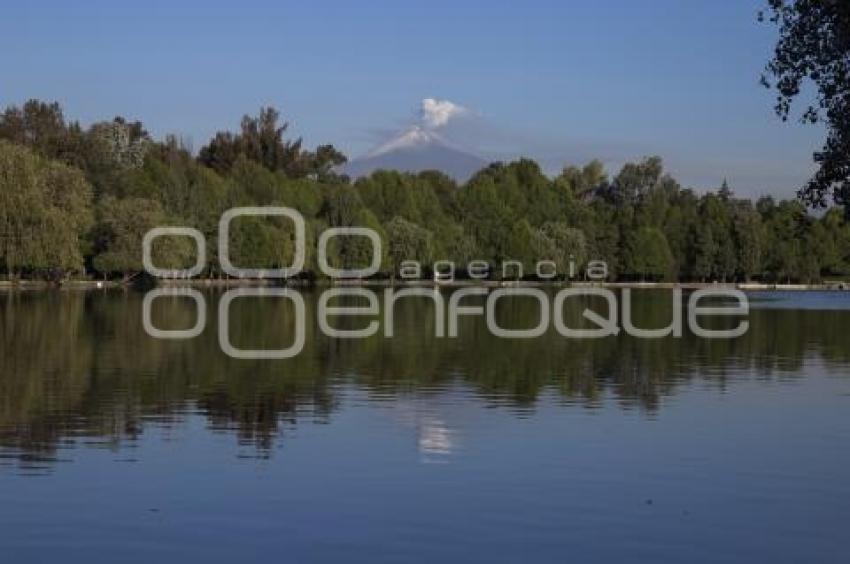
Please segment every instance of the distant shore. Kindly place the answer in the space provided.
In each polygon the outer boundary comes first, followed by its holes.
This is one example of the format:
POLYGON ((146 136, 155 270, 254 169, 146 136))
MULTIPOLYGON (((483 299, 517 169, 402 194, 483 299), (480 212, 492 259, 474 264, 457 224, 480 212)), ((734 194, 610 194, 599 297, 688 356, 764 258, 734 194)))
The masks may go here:
MULTIPOLYGON (((840 281, 828 281, 818 284, 780 284, 751 282, 743 283, 702 282, 622 282, 562 280, 552 281, 528 280, 467 280, 437 281, 430 279, 415 280, 363 279, 333 280, 321 279, 310 283, 294 279, 283 285, 293 287, 317 286, 322 287, 334 286, 423 287, 468 287, 473 286, 496 287, 592 287, 616 289, 673 289, 694 290, 710 288, 732 288, 747 291, 850 291, 850 282, 840 281)), ((221 287, 238 286, 255 286, 276 285, 274 280, 240 279, 193 279, 189 280, 159 280, 158 285, 165 286, 221 287)))
MULTIPOLYGON (((568 286, 582 288, 593 287, 615 289, 672 289, 695 290, 709 288, 729 288, 747 291, 850 291, 850 281, 828 281, 818 284, 781 284, 750 282, 746 283, 698 282, 617 282, 560 281, 538 281, 456 280, 452 281, 372 279, 368 280, 318 280, 310 282, 299 280, 289 280, 282 284, 272 279, 201 279, 165 279, 156 281, 156 285, 163 287, 198 287, 217 288, 270 286, 305 287, 351 286, 406 287, 461 287, 480 286, 496 288, 501 287, 563 287, 568 286)), ((133 284, 115 280, 70 280, 58 282, 31 280, 0 281, 0 290, 36 290, 51 289, 84 290, 127 288, 133 284)))

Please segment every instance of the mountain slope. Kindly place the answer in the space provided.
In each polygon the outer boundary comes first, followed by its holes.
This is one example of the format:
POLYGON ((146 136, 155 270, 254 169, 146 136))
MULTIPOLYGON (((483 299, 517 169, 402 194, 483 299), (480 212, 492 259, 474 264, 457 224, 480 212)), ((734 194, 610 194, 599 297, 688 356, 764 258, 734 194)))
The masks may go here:
POLYGON ((435 133, 419 126, 413 126, 400 135, 377 148, 363 157, 351 161, 343 167, 342 172, 354 178, 366 175, 377 169, 390 169, 411 172, 419 172, 425 170, 439 170, 459 181, 465 181, 476 171, 487 165, 486 161, 472 154, 453 148, 435 133))

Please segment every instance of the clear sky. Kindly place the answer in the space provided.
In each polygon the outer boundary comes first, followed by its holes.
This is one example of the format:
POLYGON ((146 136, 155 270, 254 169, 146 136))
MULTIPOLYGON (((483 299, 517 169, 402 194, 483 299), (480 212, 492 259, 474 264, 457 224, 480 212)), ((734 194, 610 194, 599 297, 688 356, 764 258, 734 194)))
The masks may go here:
POLYGON ((525 154, 540 159, 549 169, 598 157, 615 167, 625 160, 658 153, 683 184, 713 189, 726 177, 738 193, 790 195, 811 172, 811 154, 819 144, 822 131, 794 123, 782 124, 772 113, 772 94, 758 85, 758 77, 770 53, 776 30, 755 20, 763 0, 467 1, 275 1, 185 2, 135 1, 51 2, 32 0, 6 3, 0 9, 0 102, 3 106, 33 97, 60 101, 68 116, 86 123, 119 115, 142 120, 154 136, 177 132, 191 138, 197 150, 217 129, 236 129, 240 116, 268 104, 278 107, 309 146, 330 141, 352 157, 366 152, 389 133, 411 121, 423 97, 445 99, 468 108, 476 117, 478 136, 468 135, 469 149, 488 154, 525 154))

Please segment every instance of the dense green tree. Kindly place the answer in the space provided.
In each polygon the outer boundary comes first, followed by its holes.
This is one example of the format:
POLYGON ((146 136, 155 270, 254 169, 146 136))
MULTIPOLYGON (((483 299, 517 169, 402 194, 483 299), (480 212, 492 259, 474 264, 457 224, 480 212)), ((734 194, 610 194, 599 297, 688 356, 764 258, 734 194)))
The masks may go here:
POLYGON ((398 217, 413 222, 419 222, 423 219, 417 205, 417 194, 420 190, 413 175, 396 171, 378 170, 369 176, 359 179, 354 185, 364 205, 374 212, 378 219, 384 223, 398 217))
POLYGON ((244 216, 232 221, 229 230, 229 256, 231 263, 240 268, 263 269, 277 269, 291 265, 294 255, 294 231, 289 220, 272 216, 268 217, 244 216))
POLYGON ((805 237, 809 219, 804 208, 799 202, 784 201, 771 208, 765 218, 766 232, 766 242, 765 265, 768 277, 778 282, 791 282, 795 280, 802 281, 808 271, 804 262, 804 253, 806 249, 805 237))
POLYGON ((433 237, 430 231, 398 216, 390 221, 386 227, 386 241, 388 252, 388 260, 394 276, 396 276, 404 261, 416 261, 420 263, 423 269, 428 267, 428 263, 432 260, 433 242, 433 237))
POLYGON ((608 196, 612 202, 621 206, 634 206, 658 183, 661 178, 663 170, 662 160, 658 157, 650 157, 639 163, 626 163, 607 190, 608 196))
POLYGON ((662 228, 671 250, 674 262, 673 269, 679 279, 691 279, 693 275, 694 260, 693 245, 695 234, 692 228, 697 223, 699 215, 698 208, 698 199, 692 190, 681 190, 673 199, 667 210, 662 228))
POLYGON ((580 269, 587 263, 588 257, 587 239, 583 230, 572 227, 562 222, 547 222, 542 227, 542 231, 553 243, 553 254, 541 257, 547 260, 553 260, 556 264, 559 273, 566 276, 570 275, 571 263, 575 265, 576 270, 580 269))
POLYGON ((651 280, 655 281, 667 278, 670 274, 673 263, 673 257, 664 234, 659 229, 652 227, 642 227, 632 234, 628 264, 629 271, 635 274, 641 280, 651 280))
POLYGON ((607 176, 602 162, 598 160, 594 160, 583 167, 571 166, 565 167, 562 172, 555 180, 556 185, 569 191, 578 199, 588 199, 606 187, 607 183, 607 176))
POLYGON ((58 162, 45 159, 26 148, 0 140, 0 266, 9 277, 15 278, 22 274, 36 275, 40 273, 52 277, 62 277, 70 273, 81 272, 83 267, 83 237, 92 222, 91 206, 92 190, 81 172, 58 162))
POLYGON ((509 230, 514 222, 512 210, 502 198, 499 190, 491 175, 482 171, 477 174, 465 185, 456 192, 456 219, 472 237, 481 259, 489 261, 494 265, 508 257, 507 248, 509 241, 509 230))
POLYGON ((813 83, 817 92, 816 100, 802 112, 802 122, 822 122, 826 124, 827 135, 824 147, 813 156, 819 168, 815 175, 799 193, 806 203, 824 207, 831 195, 837 204, 850 205, 850 3, 840 0, 766 0, 769 7, 768 19, 778 26, 780 36, 762 81, 765 86, 775 88, 777 95, 775 110, 783 120, 787 120, 791 112, 792 103, 804 89, 807 82, 813 83))
POLYGON ((749 201, 738 201, 734 213, 733 238, 733 246, 736 250, 737 256, 737 272, 743 281, 748 281, 761 272, 764 252, 765 252, 765 234, 762 219, 749 201))
POLYGON ((281 115, 276 109, 269 107, 262 107, 257 117, 245 115, 242 119, 239 133, 225 132, 218 132, 210 142, 200 150, 199 161, 220 173, 228 173, 241 157, 257 163, 271 171, 279 171, 293 178, 308 176, 323 180, 332 176, 333 168, 346 162, 346 157, 331 145, 321 145, 313 152, 302 149, 302 139, 284 140, 284 134, 289 126, 288 122, 278 123, 281 115))
MULTIPOLYGON (((320 213, 321 218, 326 225, 332 227, 366 227, 376 231, 383 242, 387 240, 381 223, 373 212, 365 206, 357 190, 352 185, 338 184, 327 187, 320 213)), ((332 267, 350 269, 367 267, 371 262, 373 250, 369 240, 361 236, 339 236, 331 239, 327 249, 328 260, 332 267)), ((382 244, 382 265, 387 263, 387 246, 382 244)))
POLYGON ((815 235, 816 244, 821 251, 821 267, 824 275, 845 275, 850 273, 850 231, 850 225, 845 221, 843 213, 837 207, 828 211, 821 220, 814 225, 822 231, 815 235))
POLYGON ((503 269, 498 273, 509 278, 523 277, 534 272, 535 265, 539 258, 536 252, 550 250, 540 238, 545 236, 534 229, 526 218, 515 222, 508 232, 507 245, 505 249, 507 260, 515 261, 521 265, 521 269, 512 267, 503 269))
MULTIPOLYGON (((126 279, 132 278, 143 270, 142 255, 142 241, 145 234, 152 228, 180 223, 170 221, 159 202, 149 199, 132 197, 119 199, 110 196, 105 198, 99 203, 97 211, 97 225, 95 229, 93 267, 103 275, 119 275, 126 279)), ((160 268, 185 268, 191 264, 194 251, 193 243, 185 237, 159 238, 152 252, 155 264, 160 268)))

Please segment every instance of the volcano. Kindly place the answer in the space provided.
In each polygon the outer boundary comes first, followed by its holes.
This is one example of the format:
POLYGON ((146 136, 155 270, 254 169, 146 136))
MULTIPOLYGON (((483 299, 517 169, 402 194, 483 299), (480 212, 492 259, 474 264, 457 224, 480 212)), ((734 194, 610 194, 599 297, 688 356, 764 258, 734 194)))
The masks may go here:
POLYGON ((438 170, 460 182, 467 180, 476 172, 487 165, 487 161, 475 155, 453 147, 435 132, 419 125, 413 125, 399 135, 360 158, 354 159, 343 167, 342 172, 353 178, 367 175, 376 170, 382 169, 416 173, 425 170, 438 170))

